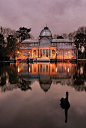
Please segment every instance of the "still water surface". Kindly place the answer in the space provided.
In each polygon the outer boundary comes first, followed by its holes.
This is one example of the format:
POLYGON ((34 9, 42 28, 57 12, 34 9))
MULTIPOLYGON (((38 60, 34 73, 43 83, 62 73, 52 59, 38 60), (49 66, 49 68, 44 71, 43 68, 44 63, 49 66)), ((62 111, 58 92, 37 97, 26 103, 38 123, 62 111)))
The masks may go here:
POLYGON ((28 64, 26 63, 8 64, 2 63, 4 64, 0 64, 0 128, 85 128, 86 126, 86 64, 84 63, 73 64, 69 63, 59 63, 55 64, 47 63, 40 63, 28 64), (66 92, 68 92, 68 96, 66 96, 66 92), (66 103, 66 101, 68 97, 68 101, 66 103))

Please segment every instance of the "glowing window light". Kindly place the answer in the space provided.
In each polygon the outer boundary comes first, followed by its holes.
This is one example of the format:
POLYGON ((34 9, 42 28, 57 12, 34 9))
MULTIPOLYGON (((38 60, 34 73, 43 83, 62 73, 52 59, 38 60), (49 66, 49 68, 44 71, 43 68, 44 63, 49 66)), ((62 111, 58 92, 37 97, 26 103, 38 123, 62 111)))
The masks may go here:
POLYGON ((69 67, 68 69, 68 74, 69 72, 69 67))
POLYGON ((66 66, 65 69, 66 71, 66 66))

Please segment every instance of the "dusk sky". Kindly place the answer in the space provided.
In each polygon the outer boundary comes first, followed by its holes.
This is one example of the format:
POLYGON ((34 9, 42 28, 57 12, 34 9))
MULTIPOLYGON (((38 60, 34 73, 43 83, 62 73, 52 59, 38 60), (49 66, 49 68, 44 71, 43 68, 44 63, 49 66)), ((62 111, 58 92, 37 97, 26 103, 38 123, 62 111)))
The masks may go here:
POLYGON ((53 35, 55 34, 59 34, 73 32, 73 31, 78 29, 78 27, 85 26, 86 26, 86 0, 49 0, 0 0, 0 26, 9 28, 13 29, 18 30, 19 27, 24 27, 22 26, 33 29, 32 30, 31 33, 34 37, 38 37, 40 33, 40 32, 46 25, 47 22, 47 25, 50 29, 53 35))

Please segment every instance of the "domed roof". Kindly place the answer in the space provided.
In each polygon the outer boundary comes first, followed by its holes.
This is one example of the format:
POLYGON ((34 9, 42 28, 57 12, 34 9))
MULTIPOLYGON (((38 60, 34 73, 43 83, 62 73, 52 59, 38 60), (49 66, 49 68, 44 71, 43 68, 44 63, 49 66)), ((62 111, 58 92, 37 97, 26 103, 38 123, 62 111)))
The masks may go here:
POLYGON ((47 36, 48 37, 52 37, 52 34, 48 27, 47 26, 45 27, 44 28, 40 33, 40 37, 47 36))
POLYGON ((51 76, 47 76, 47 77, 43 75, 42 76, 41 75, 39 79, 40 87, 46 92, 50 89, 52 81, 50 77, 51 76))
POLYGON ((40 84, 41 88, 45 91, 43 92, 46 92, 50 89, 51 85, 52 84, 40 84))

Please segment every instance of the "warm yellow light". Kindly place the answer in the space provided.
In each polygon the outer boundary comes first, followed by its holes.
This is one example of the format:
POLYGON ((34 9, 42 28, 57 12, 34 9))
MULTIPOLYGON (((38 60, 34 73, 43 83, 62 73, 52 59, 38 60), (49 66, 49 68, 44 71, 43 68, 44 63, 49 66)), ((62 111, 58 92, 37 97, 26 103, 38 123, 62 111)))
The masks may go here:
POLYGON ((70 53, 70 51, 67 52, 70 53))
POLYGON ((69 67, 68 69, 68 74, 69 72, 69 67))
POLYGON ((19 66, 18 68, 18 74, 20 71, 19 66))
POLYGON ((66 71, 66 66, 65 69, 66 71))
POLYGON ((29 52, 30 54, 30 51, 29 52))
POLYGON ((30 66, 29 68, 29 73, 30 71, 30 66))
POLYGON ((19 51, 16 52, 19 53, 19 51))
POLYGON ((57 73, 57 69, 56 67, 56 71, 57 73))
POLYGON ((19 74, 23 69, 23 67, 19 67, 19 65, 17 70, 19 74))

